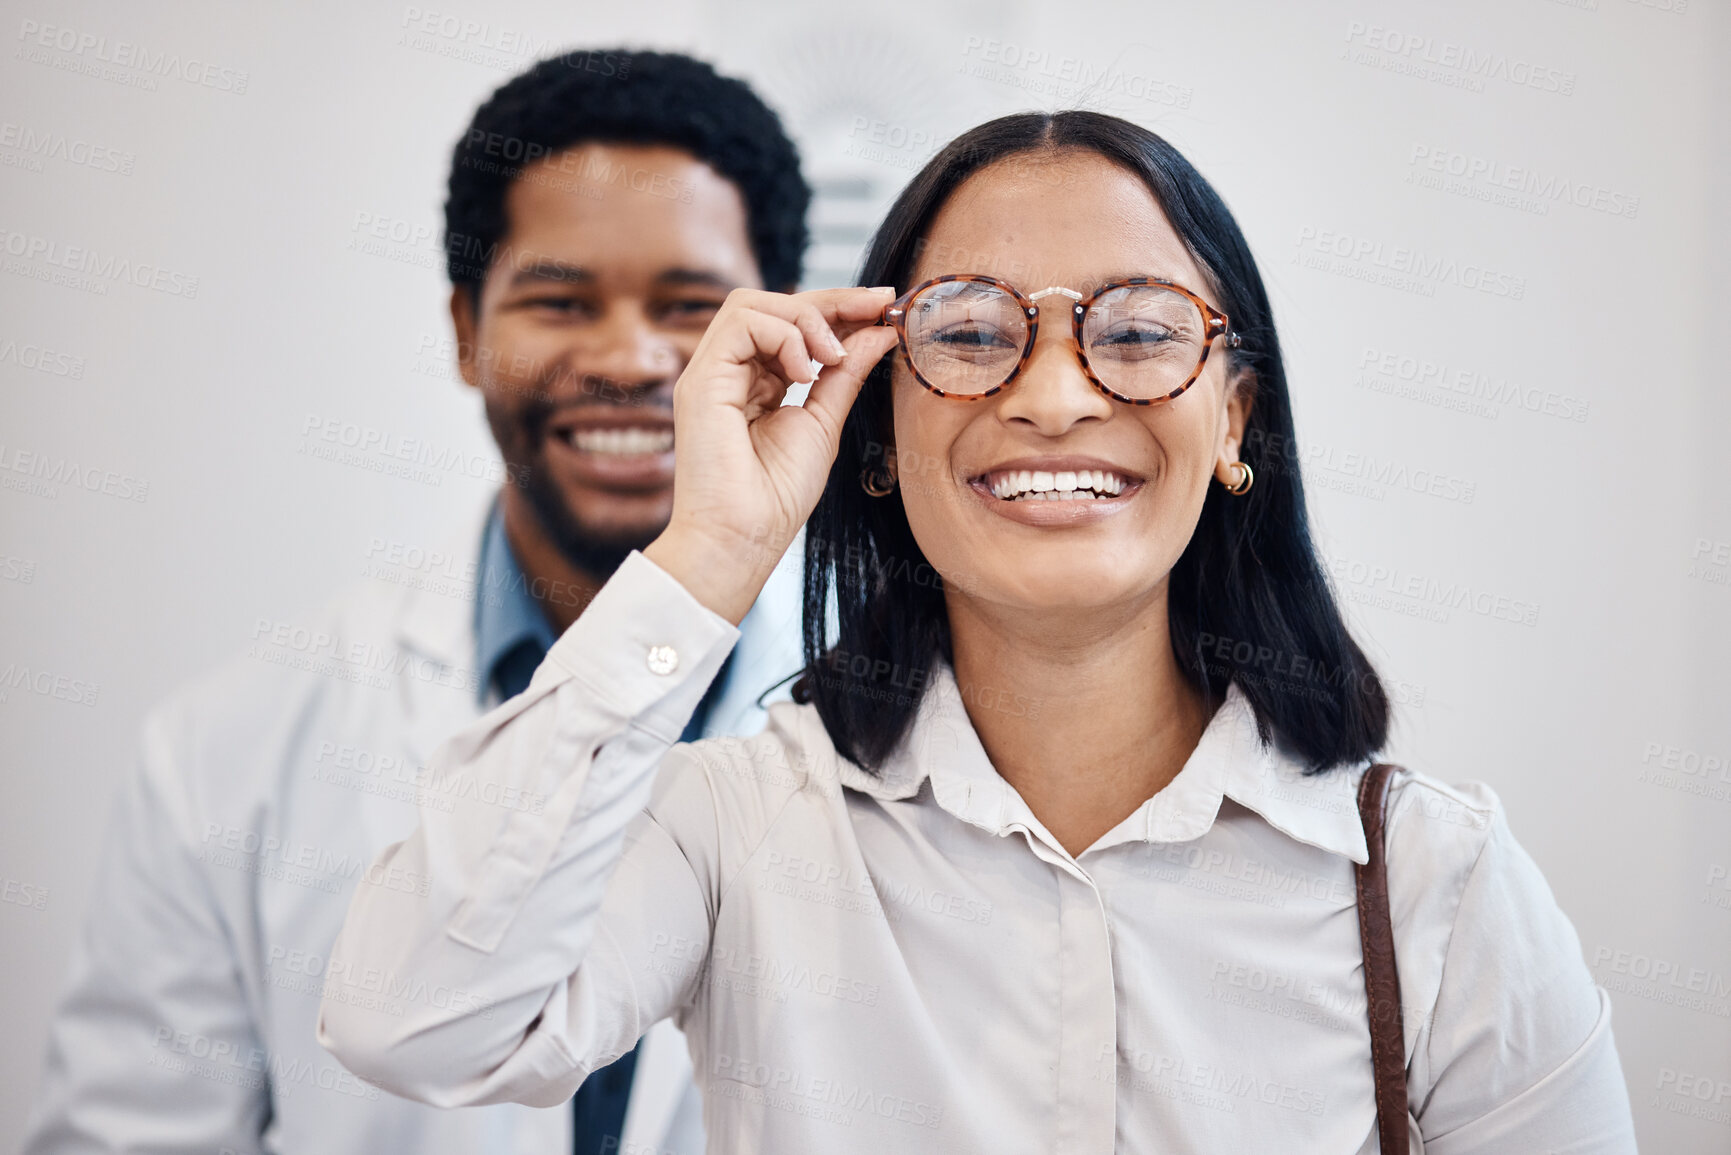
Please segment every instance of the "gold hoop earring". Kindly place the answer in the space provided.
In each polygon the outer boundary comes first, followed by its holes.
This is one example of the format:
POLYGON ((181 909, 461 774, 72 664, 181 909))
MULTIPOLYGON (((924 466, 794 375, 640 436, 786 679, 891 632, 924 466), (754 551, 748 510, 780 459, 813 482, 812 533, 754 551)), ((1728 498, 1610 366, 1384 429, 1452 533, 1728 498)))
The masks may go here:
POLYGON ((1246 462, 1236 461, 1232 463, 1233 470, 1242 470, 1242 475, 1233 484, 1225 486, 1226 491, 1235 496, 1241 496, 1249 491, 1254 481, 1254 474, 1252 469, 1246 462))
POLYGON ((868 466, 860 472, 861 486, 868 495, 878 498, 887 496, 895 491, 897 479, 885 469, 868 466))

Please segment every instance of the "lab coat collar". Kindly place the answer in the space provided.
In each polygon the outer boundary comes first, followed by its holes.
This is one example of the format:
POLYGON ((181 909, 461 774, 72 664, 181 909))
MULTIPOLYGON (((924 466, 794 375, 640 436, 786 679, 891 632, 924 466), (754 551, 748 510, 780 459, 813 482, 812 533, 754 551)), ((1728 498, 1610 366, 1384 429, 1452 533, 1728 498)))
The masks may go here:
POLYGON ((463 515, 454 531, 439 546, 443 556, 451 559, 447 572, 452 592, 410 587, 405 590, 397 616, 395 632, 398 644, 414 653, 454 668, 474 665, 476 653, 474 598, 486 593, 479 566, 483 535, 497 494, 492 494, 463 515))
MULTIPOLYGON (((1177 843, 1198 839, 1212 827, 1226 798, 1258 814, 1271 825, 1299 841, 1364 864, 1368 848, 1356 808, 1355 791, 1364 766, 1339 768, 1318 776, 1306 776, 1300 763, 1259 737, 1254 710, 1234 683, 1178 776, 1088 849, 1094 852, 1125 841, 1177 843)), ((1021 826, 1041 829, 1021 797, 992 767, 969 717, 950 666, 939 661, 908 734, 875 776, 843 760, 840 772, 842 784, 884 800, 912 798, 929 778, 935 802, 960 819, 999 835, 1021 826)))
POLYGON ((395 644, 410 660, 414 675, 406 673, 397 678, 406 720, 405 733, 411 755, 423 766, 438 745, 480 713, 474 690, 478 684, 475 598, 488 594, 478 569, 482 538, 494 494, 459 519, 458 527, 439 547, 444 557, 449 558, 448 583, 437 588, 406 587, 399 602, 393 630, 395 644))

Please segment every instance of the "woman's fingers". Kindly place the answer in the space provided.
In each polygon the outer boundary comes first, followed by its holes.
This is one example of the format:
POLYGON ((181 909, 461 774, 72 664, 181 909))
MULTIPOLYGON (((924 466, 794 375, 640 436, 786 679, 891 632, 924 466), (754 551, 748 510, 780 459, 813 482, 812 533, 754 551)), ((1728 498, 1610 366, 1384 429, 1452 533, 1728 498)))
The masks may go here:
POLYGON ((863 323, 875 323, 883 311, 896 297, 893 287, 873 288, 850 287, 828 290, 821 290, 797 295, 811 298, 832 324, 839 322, 848 323, 855 327, 863 323))
MULTIPOLYGON (((828 331, 845 343, 850 335, 864 328, 880 325, 883 311, 895 298, 894 289, 842 288, 797 294, 793 299, 808 304, 826 323, 828 331)), ((834 364, 842 360, 839 356, 824 364, 834 364)))
POLYGON ((806 345, 813 359, 824 365, 839 363, 845 355, 845 349, 826 316, 813 303, 801 302, 792 319, 805 339, 806 345))
POLYGON ((789 383, 810 380, 817 374, 804 335, 795 324, 772 315, 742 306, 724 310, 711 324, 675 388, 676 407, 680 400, 715 402, 744 406, 755 401, 766 387, 777 395, 768 403, 777 404, 789 383))
POLYGON ((897 336, 893 329, 886 327, 865 327, 844 338, 845 356, 840 364, 828 367, 820 374, 804 404, 804 408, 813 413, 831 434, 838 436, 847 414, 872 368, 895 347, 897 336))
POLYGON ((756 360, 767 369, 781 378, 784 392, 787 384, 813 380, 822 364, 839 361, 842 357, 840 342, 836 342, 837 353, 826 350, 823 358, 818 358, 809 329, 775 316, 755 311, 747 314, 746 325, 758 353, 756 360))
POLYGON ((749 418, 779 406, 790 384, 816 380, 826 368, 843 369, 857 351, 866 360, 843 374, 842 388, 823 391, 841 407, 833 415, 839 423, 870 366, 894 345, 894 329, 878 325, 884 308, 894 297, 887 291, 846 287, 791 295, 744 289, 734 290, 705 334, 684 375, 687 396, 698 381, 710 382, 701 388, 711 402, 724 399, 743 408, 749 418), (745 370, 745 376, 712 374, 730 364, 745 370))
POLYGON ((748 309, 779 317, 796 325, 805 336, 812 357, 827 365, 839 363, 844 354, 839 339, 865 325, 876 325, 884 309, 894 298, 893 290, 838 288, 787 295, 757 290, 734 290, 729 299, 748 309))
POLYGON ((866 374, 895 341, 895 329, 874 326, 893 295, 869 290, 844 289, 792 295, 735 289, 707 328, 675 388, 678 483, 670 526, 645 552, 715 611, 737 623, 761 588, 768 571, 759 555, 769 552, 772 566, 817 502, 835 454, 840 428, 866 374), (816 379, 804 408, 782 406, 789 385, 816 379), (742 558, 738 545, 749 537, 754 544, 751 558, 742 558), (759 542, 767 527, 773 540, 759 542))

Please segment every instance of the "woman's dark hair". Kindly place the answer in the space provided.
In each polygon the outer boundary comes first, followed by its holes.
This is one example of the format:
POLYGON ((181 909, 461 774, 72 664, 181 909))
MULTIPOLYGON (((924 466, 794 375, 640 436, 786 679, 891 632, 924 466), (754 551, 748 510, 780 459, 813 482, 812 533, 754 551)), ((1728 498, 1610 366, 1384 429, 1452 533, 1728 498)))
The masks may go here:
POLYGON ((606 49, 575 51, 540 61, 502 86, 480 107, 454 149, 445 208, 445 253, 450 282, 475 298, 508 227, 504 202, 509 188, 527 166, 587 142, 670 146, 688 152, 737 186, 746 210, 749 237, 764 286, 779 290, 798 284, 807 237, 805 220, 811 191, 801 175, 798 154, 775 113, 743 82, 718 75, 710 65, 681 54, 606 49))
MULTIPOLYGON (((1348 633, 1313 547, 1295 455, 1294 428, 1283 363, 1265 289, 1246 241, 1222 199, 1192 165, 1161 137, 1125 120, 1087 111, 1015 114, 986 123, 956 139, 925 166, 898 198, 870 245, 858 283, 906 290, 931 221, 958 187, 986 165, 1022 154, 1085 149, 1140 177, 1205 274, 1243 344, 1230 352, 1229 373, 1241 370, 1254 399, 1239 456, 1255 470, 1255 485, 1241 498, 1209 484, 1198 526, 1169 577, 1169 631, 1179 667, 1212 707, 1235 681, 1254 710, 1260 735, 1301 760, 1310 772, 1364 760, 1384 745, 1389 723, 1388 697, 1368 659, 1348 633)), ((891 353, 875 368, 847 419, 826 489, 807 525, 804 618, 805 669, 794 689, 795 700, 813 703, 841 755, 873 772, 905 737, 935 660, 953 661, 943 587, 914 539, 899 495, 875 499, 862 490, 862 471, 882 466, 890 431, 891 353), (833 642, 827 637, 831 588, 840 629, 833 642)))

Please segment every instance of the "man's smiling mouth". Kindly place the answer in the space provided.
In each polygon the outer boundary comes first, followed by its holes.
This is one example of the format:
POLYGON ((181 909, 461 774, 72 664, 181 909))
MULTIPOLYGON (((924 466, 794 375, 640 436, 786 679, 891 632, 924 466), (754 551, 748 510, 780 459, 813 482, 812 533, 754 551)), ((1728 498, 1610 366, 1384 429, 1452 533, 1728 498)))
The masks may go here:
POLYGON ((660 454, 673 449, 674 430, 662 427, 626 426, 622 427, 578 428, 556 431, 556 435, 578 451, 611 456, 632 456, 660 454))

